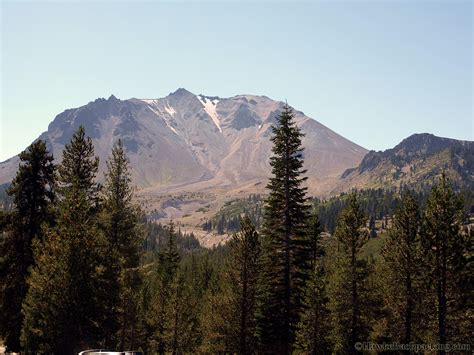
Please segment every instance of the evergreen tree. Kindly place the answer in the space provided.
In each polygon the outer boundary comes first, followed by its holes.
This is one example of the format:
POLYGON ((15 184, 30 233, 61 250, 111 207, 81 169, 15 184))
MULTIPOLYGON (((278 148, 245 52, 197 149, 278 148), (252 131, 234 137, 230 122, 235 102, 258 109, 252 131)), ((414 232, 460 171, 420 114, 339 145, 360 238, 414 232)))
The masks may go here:
POLYGON ((59 190, 64 198, 68 190, 74 189, 77 191, 84 191, 86 197, 90 202, 93 207, 97 205, 98 201, 98 193, 101 187, 94 181, 98 170, 99 158, 94 156, 94 146, 90 137, 86 137, 84 127, 80 126, 73 136, 70 143, 66 145, 63 154, 63 159, 58 168, 59 174, 59 190))
POLYGON ((238 334, 239 344, 237 348, 240 354, 254 353, 256 349, 255 334, 255 301, 257 294, 257 286, 260 268, 260 255, 261 251, 259 237, 253 225, 248 217, 243 217, 240 221, 240 232, 235 235, 231 243, 231 252, 230 256, 233 267, 229 271, 229 276, 230 280, 238 307, 238 312, 239 328, 238 334))
POLYGON ((53 218, 50 206, 54 200, 55 168, 52 155, 49 154, 44 141, 38 140, 29 146, 25 151, 20 154, 20 163, 18 171, 8 191, 13 198, 14 210, 10 216, 11 227, 2 246, 1 251, 3 258, 0 264, 0 273, 2 281, 0 288, 0 335, 4 338, 8 351, 20 352, 20 337, 23 318, 21 311, 21 306, 27 292, 27 284, 26 280, 29 273, 29 268, 34 264, 32 246, 34 239, 42 240, 43 234, 41 227, 42 223, 51 224, 53 218))
POLYGON ((259 237, 249 218, 245 216, 240 220, 240 231, 234 235, 229 244, 229 253, 226 264, 225 272, 221 281, 221 287, 220 296, 217 303, 213 321, 214 331, 218 336, 217 342, 222 341, 222 347, 213 350, 235 352, 239 354, 248 354, 256 352, 256 301, 258 289, 258 283, 261 265, 260 258, 261 250, 259 237))
POLYGON ((22 330, 21 341, 24 349, 32 353, 66 353, 67 343, 74 335, 67 332, 71 322, 68 318, 69 306, 68 300, 73 281, 69 272, 70 249, 55 229, 47 229, 43 243, 35 240, 33 247, 36 265, 33 269, 28 280, 28 293, 23 305, 24 320, 22 330))
POLYGON ((371 216, 370 219, 369 224, 370 236, 373 238, 377 237, 377 234, 375 226, 375 220, 373 216, 371 216))
POLYGON ((312 209, 309 221, 308 228, 308 238, 310 242, 311 254, 310 253, 311 268, 312 268, 311 272, 311 276, 315 275, 313 272, 315 266, 320 258, 324 255, 324 249, 321 244, 321 238, 322 228, 320 223, 318 214, 316 209, 312 209))
POLYGON ((169 335, 173 319, 169 317, 172 308, 171 301, 173 294, 173 289, 175 285, 180 261, 180 256, 176 246, 175 237, 175 231, 173 222, 171 220, 168 231, 168 241, 165 250, 160 253, 158 267, 156 277, 154 281, 154 286, 155 290, 151 307, 149 311, 148 320, 149 326, 152 330, 153 334, 149 340, 149 347, 151 351, 155 351, 162 354, 168 351, 169 347, 169 335))
POLYGON ((306 188, 301 186, 307 177, 301 177, 304 173, 301 140, 303 135, 294 120, 294 115, 289 106, 285 105, 283 112, 277 118, 277 124, 273 128, 273 134, 271 140, 273 144, 270 164, 272 168, 272 176, 267 186, 269 190, 269 195, 266 201, 263 230, 264 242, 263 240, 265 272, 262 290, 264 299, 260 303, 262 307, 259 330, 261 344, 265 351, 281 353, 291 353, 295 330, 302 306, 303 291, 310 271, 311 245, 307 232, 308 204, 307 206, 306 188))
POLYGON ((338 219, 335 235, 335 243, 331 261, 331 271, 329 277, 329 308, 331 312, 331 336, 335 352, 355 353, 354 343, 367 339, 368 331, 367 317, 366 315, 368 299, 367 281, 368 271, 367 261, 361 255, 361 251, 368 239, 368 232, 366 228, 366 218, 360 207, 356 194, 352 192, 349 196, 347 207, 342 212, 338 219))
POLYGON ((472 272, 472 264, 468 264, 470 251, 469 250, 469 243, 472 247, 472 236, 461 233, 461 226, 463 214, 463 202, 461 197, 452 190, 449 180, 444 173, 438 183, 434 185, 429 196, 423 218, 422 236, 428 265, 427 271, 433 286, 432 290, 436 300, 437 335, 439 344, 444 344, 455 339, 469 341, 469 329, 472 325, 472 320, 467 319, 465 304, 466 297, 463 293, 464 289, 463 284, 464 276, 472 272))
POLYGON ((389 336, 392 340, 404 344, 408 344, 415 341, 421 342, 421 333, 426 327, 424 320, 427 314, 423 314, 421 301, 427 296, 423 293, 425 287, 423 273, 423 254, 419 232, 421 218, 418 205, 412 193, 406 192, 402 195, 401 205, 396 209, 393 227, 389 232, 386 243, 381 252, 382 258, 381 276, 384 300, 384 304, 388 311, 389 336))
POLYGON ((71 143, 66 145, 62 163, 59 169, 60 192, 62 198, 59 205, 59 214, 55 228, 47 232, 52 235, 58 235, 58 238, 48 238, 40 249, 48 250, 52 253, 51 258, 41 256, 42 250, 36 252, 36 266, 32 271, 28 282, 30 287, 23 309, 25 320, 22 332, 22 341, 28 351, 37 351, 43 349, 54 352, 69 354, 82 348, 97 347, 103 337, 101 324, 104 318, 103 304, 99 296, 104 287, 101 275, 105 269, 100 262, 105 243, 98 229, 96 216, 97 204, 97 185, 94 181, 98 166, 98 159, 94 157, 94 149, 90 138, 85 138, 82 126, 73 136, 71 143), (66 266, 61 275, 65 274, 66 281, 45 274, 52 267, 42 264, 56 260, 66 266), (51 288, 68 287, 60 294, 65 297, 57 297, 46 300, 42 298, 51 288), (45 324, 51 325, 46 339, 40 338, 41 330, 45 324), (57 335, 52 340, 49 334, 57 335), (55 322, 55 318, 59 318, 62 322, 55 322), (48 243, 57 243, 49 246, 48 243))
POLYGON ((183 267, 179 267, 175 278, 171 287, 171 296, 169 302, 169 309, 167 315, 167 319, 169 324, 166 335, 167 351, 173 354, 193 353, 199 341, 199 326, 197 310, 198 310, 198 301, 193 292, 190 282, 191 280, 187 278, 186 271, 183 267))
POLYGON ((327 321, 329 318, 328 301, 326 279, 326 272, 321 260, 317 260, 314 264, 312 273, 307 285, 304 301, 305 308, 302 314, 298 328, 296 338, 296 347, 298 351, 307 354, 326 354, 331 352, 329 337, 329 329, 327 321))
POLYGON ((139 223, 139 208, 132 203, 133 192, 130 186, 131 181, 127 158, 120 140, 113 148, 110 161, 106 162, 108 169, 105 175, 106 179, 104 189, 102 219, 101 217, 102 227, 106 240, 105 254, 108 258, 102 261, 105 267, 104 276, 104 281, 107 285, 103 296, 106 301, 104 307, 107 312, 103 324, 105 331, 104 347, 117 347, 121 349, 125 349, 126 341, 130 346, 133 339, 134 326, 136 322, 140 281, 140 276, 138 272, 139 260, 139 248, 141 241, 139 223))
POLYGON ((318 216, 317 211, 313 209, 310 220, 308 232, 312 247, 312 253, 311 262, 312 268, 309 280, 305 289, 304 302, 304 309, 298 327, 296 338, 296 344, 298 351, 311 354, 324 354, 330 352, 329 337, 329 328, 326 321, 329 317, 327 290, 327 277, 323 259, 324 253, 324 249, 321 243, 321 228, 318 216))

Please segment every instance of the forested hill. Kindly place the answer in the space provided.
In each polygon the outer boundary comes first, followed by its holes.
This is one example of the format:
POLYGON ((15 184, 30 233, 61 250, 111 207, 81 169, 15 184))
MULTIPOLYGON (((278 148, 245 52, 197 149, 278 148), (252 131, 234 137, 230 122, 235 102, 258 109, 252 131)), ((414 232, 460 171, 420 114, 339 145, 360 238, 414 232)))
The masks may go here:
POLYGON ((416 188, 425 185, 431 185, 435 178, 440 176, 443 170, 458 187, 462 186, 473 189, 474 184, 474 142, 444 138, 425 133, 423 134, 415 134, 405 139, 393 148, 383 151, 370 151, 363 159, 358 167, 346 170, 342 175, 339 183, 333 193, 342 191, 348 186, 359 188, 386 188, 399 187, 405 185, 416 188))

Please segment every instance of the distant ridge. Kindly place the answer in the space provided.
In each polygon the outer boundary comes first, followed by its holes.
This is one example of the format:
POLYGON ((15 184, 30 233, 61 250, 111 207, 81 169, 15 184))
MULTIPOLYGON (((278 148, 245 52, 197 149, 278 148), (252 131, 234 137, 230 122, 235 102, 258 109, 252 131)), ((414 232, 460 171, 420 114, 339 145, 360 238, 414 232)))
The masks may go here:
POLYGON ((474 142, 438 137, 432 134, 424 133, 422 134, 415 134, 405 139, 393 148, 383 151, 370 151, 363 159, 358 167, 349 169, 342 174, 339 182, 333 192, 343 191, 348 186, 360 188, 376 188, 380 187, 389 188, 404 185, 415 187, 424 184, 429 184, 444 171, 456 184, 470 188, 474 188, 474 142))

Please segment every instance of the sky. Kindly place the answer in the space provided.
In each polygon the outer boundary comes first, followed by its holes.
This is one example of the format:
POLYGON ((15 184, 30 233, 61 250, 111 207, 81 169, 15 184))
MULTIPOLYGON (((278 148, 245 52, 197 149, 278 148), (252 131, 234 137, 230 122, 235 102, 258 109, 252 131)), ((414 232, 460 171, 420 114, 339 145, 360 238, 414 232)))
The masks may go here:
POLYGON ((352 141, 368 149, 381 150, 390 148, 411 134, 425 132, 457 139, 474 140, 473 95, 473 2, 467 1, 312 1, 129 1, 16 1, 0 0, 1 22, 0 83, 0 162, 23 150, 46 129, 55 116, 68 108, 79 107, 99 97, 114 95, 121 99, 163 97, 181 87, 197 94, 226 97, 242 94, 257 94, 284 101, 352 141))

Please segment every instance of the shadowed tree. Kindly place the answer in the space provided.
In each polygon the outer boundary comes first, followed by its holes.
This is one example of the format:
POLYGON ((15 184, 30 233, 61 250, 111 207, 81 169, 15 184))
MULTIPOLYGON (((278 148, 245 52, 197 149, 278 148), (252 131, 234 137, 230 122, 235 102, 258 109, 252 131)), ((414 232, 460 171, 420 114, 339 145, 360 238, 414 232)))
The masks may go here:
POLYGON ((463 280, 468 280, 464 277, 473 271, 472 266, 469 262, 472 258, 472 235, 462 233, 461 228, 463 213, 463 202, 461 196, 453 192, 450 182, 443 172, 441 179, 432 189, 424 212, 422 230, 421 234, 427 260, 427 272, 433 287, 432 291, 435 296, 436 302, 437 334, 439 344, 445 344, 453 340, 468 341, 472 331, 472 317, 469 322, 469 315, 465 302, 468 297, 463 292, 467 291, 463 284, 463 280))
POLYGON ((8 351, 20 352, 20 337, 23 318, 21 311, 21 306, 27 292, 27 284, 26 280, 29 273, 29 269, 34 263, 32 245, 35 239, 42 240, 43 234, 41 227, 42 223, 51 224, 53 216, 50 206, 54 201, 55 167, 52 156, 48 151, 44 141, 38 140, 29 146, 25 151, 20 154, 20 163, 18 171, 7 193, 13 197, 14 209, 10 217, 11 224, 7 230, 6 239, 2 246, 2 260, 0 264, 0 274, 2 281, 0 288, 0 334, 4 338, 8 351))
POLYGON ((401 205, 396 209, 392 228, 388 234, 387 240, 382 250, 381 273, 384 303, 388 313, 390 338, 404 344, 408 344, 414 341, 421 342, 420 333, 427 326, 423 324, 426 314, 423 315, 421 302, 426 296, 423 291, 425 287, 423 272, 423 253, 420 235, 421 214, 417 203, 411 192, 405 192, 402 197, 401 205))
POLYGON ((326 321, 329 317, 327 287, 327 276, 323 260, 324 250, 321 244, 321 228, 318 216, 317 211, 313 209, 308 228, 308 234, 311 241, 312 250, 311 257, 311 266, 312 268, 309 280, 305 289, 304 305, 305 307, 302 313, 296 336, 296 349, 304 353, 315 354, 325 354, 330 352, 329 337, 329 328, 326 321))
POLYGON ((354 343, 367 339, 368 330, 364 312, 367 310, 367 284, 368 270, 367 261, 361 255, 361 250, 368 240, 368 232, 366 228, 366 217, 361 209, 356 194, 352 192, 349 196, 348 205, 341 213, 338 219, 335 235, 335 243, 331 263, 331 269, 329 277, 329 308, 331 312, 331 321, 332 325, 331 336, 335 352, 355 353, 354 343))
POLYGON ((81 126, 74 134, 70 144, 66 145, 63 155, 63 161, 59 168, 60 193, 59 214, 56 227, 46 230, 48 236, 42 245, 36 245, 35 255, 36 265, 33 269, 28 281, 30 288, 23 306, 25 320, 22 332, 22 341, 27 351, 43 351, 70 354, 82 348, 97 347, 103 337, 101 323, 104 318, 103 302, 98 296, 104 286, 102 280, 103 266, 100 262, 105 242, 97 226, 97 197, 98 187, 94 180, 98 169, 98 158, 94 157, 94 149, 91 139, 85 136, 84 130, 81 126), (44 295, 54 290, 57 296, 45 299, 44 295), (61 266, 61 273, 51 274, 49 270, 58 270, 61 266), (51 255, 45 256, 46 251, 51 255))

